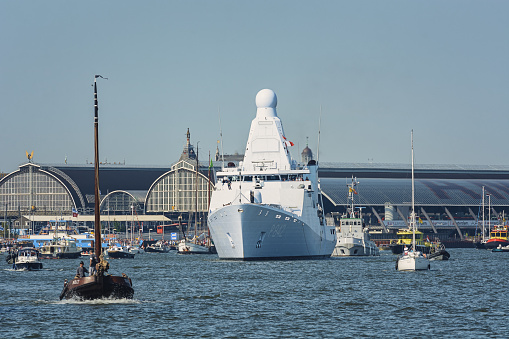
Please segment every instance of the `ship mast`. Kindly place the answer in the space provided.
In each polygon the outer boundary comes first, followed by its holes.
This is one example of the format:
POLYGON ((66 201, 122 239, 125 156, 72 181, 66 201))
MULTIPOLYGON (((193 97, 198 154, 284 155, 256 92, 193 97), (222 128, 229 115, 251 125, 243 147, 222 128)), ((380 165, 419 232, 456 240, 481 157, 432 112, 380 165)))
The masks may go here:
POLYGON ((97 87, 96 83, 97 77, 103 77, 99 75, 95 75, 94 82, 94 107, 95 111, 94 124, 94 134, 95 164, 95 223, 94 227, 95 237, 95 249, 94 249, 96 256, 101 255, 101 236, 100 213, 100 206, 99 183, 99 158, 98 135, 98 106, 97 87))

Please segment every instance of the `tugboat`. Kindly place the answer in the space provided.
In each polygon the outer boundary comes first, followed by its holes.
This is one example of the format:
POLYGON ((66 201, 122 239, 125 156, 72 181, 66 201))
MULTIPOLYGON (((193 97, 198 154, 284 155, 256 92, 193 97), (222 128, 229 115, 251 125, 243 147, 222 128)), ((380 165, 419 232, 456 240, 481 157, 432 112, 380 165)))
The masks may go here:
POLYGON ((486 249, 492 249, 500 247, 498 246, 504 247, 509 245, 508 233, 508 229, 507 225, 494 225, 493 229, 490 232, 490 238, 486 241, 485 246, 486 249))
POLYGON ((354 203, 354 194, 358 194, 354 187, 358 184, 357 180, 352 177, 352 183, 346 187, 348 187, 348 200, 350 204, 348 208, 347 213, 342 216, 340 222, 340 226, 336 227, 337 240, 332 256, 376 256, 380 255, 379 249, 375 243, 370 238, 367 227, 366 229, 359 211, 357 215, 356 215, 354 203))
MULTIPOLYGON (((399 229, 397 233, 398 240, 395 242, 390 244, 389 246, 393 254, 402 254, 404 251, 405 246, 408 248, 412 246, 413 232, 411 228, 407 229, 399 229)), ((416 249, 422 253, 427 254, 431 253, 431 243, 427 241, 424 241, 423 237, 423 233, 415 229, 415 243, 416 249)))
POLYGON ((100 261, 96 266, 96 271, 93 275, 86 277, 81 277, 77 276, 69 281, 64 281, 64 287, 60 295, 60 300, 64 299, 77 298, 86 300, 90 300, 104 298, 115 298, 113 299, 125 298, 129 299, 133 298, 134 292, 131 279, 124 273, 120 276, 115 276, 107 274, 109 267, 109 263, 105 260, 101 250, 101 232, 100 209, 99 180, 99 162, 98 139, 98 119, 97 78, 101 75, 95 75, 94 84, 94 105, 95 109, 94 130, 95 162, 95 254, 99 255, 100 261))

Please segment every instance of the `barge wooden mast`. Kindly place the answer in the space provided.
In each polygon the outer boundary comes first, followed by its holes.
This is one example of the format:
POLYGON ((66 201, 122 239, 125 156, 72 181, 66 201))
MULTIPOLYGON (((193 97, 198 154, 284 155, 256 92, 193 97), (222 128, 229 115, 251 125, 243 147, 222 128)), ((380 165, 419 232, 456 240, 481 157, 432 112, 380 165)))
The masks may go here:
POLYGON ((97 85, 97 77, 103 77, 99 75, 95 75, 94 82, 94 107, 95 111, 94 124, 94 131, 95 165, 95 223, 94 227, 95 237, 95 246, 94 250, 97 257, 101 255, 102 244, 101 237, 100 210, 99 178, 99 156, 98 133, 98 108, 97 85))

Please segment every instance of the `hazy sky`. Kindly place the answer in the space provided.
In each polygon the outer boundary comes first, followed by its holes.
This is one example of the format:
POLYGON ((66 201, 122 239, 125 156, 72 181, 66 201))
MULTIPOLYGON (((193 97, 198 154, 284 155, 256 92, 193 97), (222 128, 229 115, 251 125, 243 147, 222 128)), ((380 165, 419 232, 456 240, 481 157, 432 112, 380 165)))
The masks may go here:
POLYGON ((207 160, 209 150, 214 154, 219 136, 219 110, 221 118, 224 153, 243 152, 252 120, 256 113, 255 96, 260 89, 272 88, 278 96, 278 115, 282 119, 286 137, 295 143, 291 153, 298 159, 308 136, 310 147, 316 152, 320 104, 323 110, 319 161, 410 163, 410 129, 414 129, 415 157, 419 164, 508 164, 509 87, 509 1, 409 1, 273 1, 170 1, 18 1, 2 0, 0 4, 0 83, 1 121, 0 172, 10 172, 26 161, 25 151, 33 151, 36 163, 63 163, 66 156, 69 164, 83 164, 93 160, 93 76, 98 73, 110 79, 99 82, 100 159, 109 162, 124 162, 128 165, 168 165, 178 160, 184 144, 186 130, 190 126, 192 143, 199 141, 200 159, 207 160))

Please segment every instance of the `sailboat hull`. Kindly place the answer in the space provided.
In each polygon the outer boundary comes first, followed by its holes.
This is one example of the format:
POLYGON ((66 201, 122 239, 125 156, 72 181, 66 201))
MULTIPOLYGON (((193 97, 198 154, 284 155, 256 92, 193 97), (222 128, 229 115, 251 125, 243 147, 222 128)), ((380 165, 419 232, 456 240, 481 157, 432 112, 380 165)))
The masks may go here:
POLYGON ((430 269, 429 260, 418 253, 414 253, 410 252, 411 253, 399 257, 396 263, 396 269, 399 271, 409 271, 426 270, 430 269))
POLYGON ((105 275, 103 276, 92 276, 80 278, 75 278, 66 283, 60 295, 60 300, 75 298, 85 300, 91 300, 105 298, 111 298, 118 299, 123 298, 132 299, 134 294, 131 279, 126 276, 119 276, 105 275))
POLYGON ((319 225, 318 217, 315 224, 305 222, 297 218, 292 214, 280 209, 266 205, 252 204, 227 205, 209 215, 209 227, 220 259, 249 260, 294 259, 317 259, 330 257, 335 245, 335 237, 330 234, 328 227, 319 225))
POLYGON ((192 242, 186 241, 181 241, 178 246, 178 253, 181 254, 210 254, 212 253, 210 249, 208 247, 196 244, 192 242))

